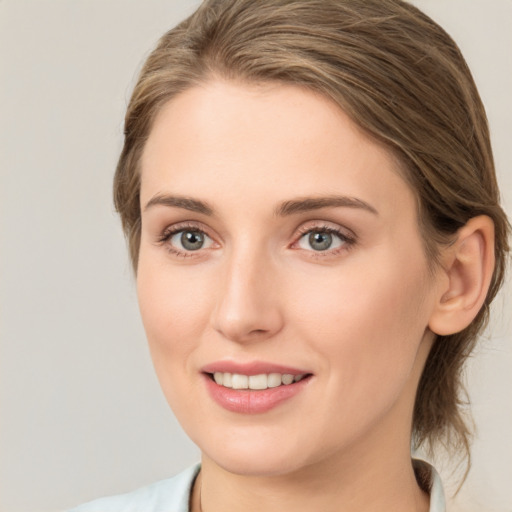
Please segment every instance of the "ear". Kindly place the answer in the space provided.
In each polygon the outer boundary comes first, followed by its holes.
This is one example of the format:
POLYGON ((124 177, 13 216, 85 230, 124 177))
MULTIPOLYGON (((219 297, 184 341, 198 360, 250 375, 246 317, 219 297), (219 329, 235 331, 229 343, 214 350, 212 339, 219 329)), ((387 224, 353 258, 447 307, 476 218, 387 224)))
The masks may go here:
POLYGON ((459 229, 455 242, 445 249, 441 256, 440 285, 434 308, 429 323, 429 328, 438 335, 449 335, 461 331, 471 323, 480 310, 485 300, 490 284, 495 264, 494 251, 494 222, 487 216, 482 215, 469 220, 467 224, 459 229))

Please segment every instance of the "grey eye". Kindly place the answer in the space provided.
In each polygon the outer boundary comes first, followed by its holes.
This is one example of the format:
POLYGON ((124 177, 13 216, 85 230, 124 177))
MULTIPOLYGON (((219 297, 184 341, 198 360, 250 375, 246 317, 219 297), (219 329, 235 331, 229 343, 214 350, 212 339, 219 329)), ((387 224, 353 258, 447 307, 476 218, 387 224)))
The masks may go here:
POLYGON ((211 246, 212 242, 211 238, 204 233, 200 231, 188 230, 183 230, 174 234, 171 238, 171 244, 181 250, 188 251, 196 251, 201 249, 206 248, 211 246))
POLYGON ((323 233, 313 232, 309 234, 308 240, 310 247, 314 250, 318 251, 322 251, 326 250, 330 248, 332 244, 332 235, 329 233, 323 233))
POLYGON ((340 247, 346 242, 338 235, 325 231, 311 231, 311 232, 304 234, 299 241, 299 247, 302 249, 317 251, 324 251, 340 247))

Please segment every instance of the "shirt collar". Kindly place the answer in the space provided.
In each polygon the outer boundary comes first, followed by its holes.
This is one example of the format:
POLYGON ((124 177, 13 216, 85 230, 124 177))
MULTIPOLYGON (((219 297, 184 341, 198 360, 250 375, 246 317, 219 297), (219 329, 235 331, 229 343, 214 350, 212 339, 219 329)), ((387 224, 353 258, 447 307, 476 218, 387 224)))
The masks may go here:
POLYGON ((430 505, 429 512, 446 512, 446 505, 443 485, 439 474, 432 465, 421 459, 413 459, 413 464, 418 481, 422 487, 426 487, 425 489, 430 495, 430 505))

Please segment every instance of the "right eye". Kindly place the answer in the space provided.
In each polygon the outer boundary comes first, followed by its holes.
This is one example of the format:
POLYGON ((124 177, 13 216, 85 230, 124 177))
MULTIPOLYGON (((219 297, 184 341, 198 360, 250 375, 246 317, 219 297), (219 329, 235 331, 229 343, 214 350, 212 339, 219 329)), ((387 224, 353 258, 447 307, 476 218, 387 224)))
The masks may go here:
POLYGON ((171 247, 178 252, 192 252, 211 247, 213 244, 213 240, 202 231, 195 229, 181 229, 171 233, 166 237, 171 247))

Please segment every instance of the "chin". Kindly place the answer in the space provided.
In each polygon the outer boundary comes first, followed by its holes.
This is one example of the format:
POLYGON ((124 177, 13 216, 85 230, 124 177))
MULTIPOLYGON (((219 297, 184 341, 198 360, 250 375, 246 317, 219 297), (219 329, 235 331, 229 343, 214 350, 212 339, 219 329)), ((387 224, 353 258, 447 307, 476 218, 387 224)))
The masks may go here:
POLYGON ((263 477, 269 477, 293 473, 302 467, 299 461, 295 461, 289 457, 281 454, 260 453, 256 456, 253 454, 243 454, 231 452, 215 453, 207 456, 217 465, 229 473, 246 476, 263 477))
POLYGON ((273 476, 291 473, 298 470, 307 463, 304 459, 305 452, 297 449, 298 444, 288 434, 287 438, 268 431, 266 437, 261 431, 239 436, 233 435, 226 435, 219 439, 212 435, 206 443, 197 443, 204 456, 226 471, 235 474, 249 476, 273 476))

